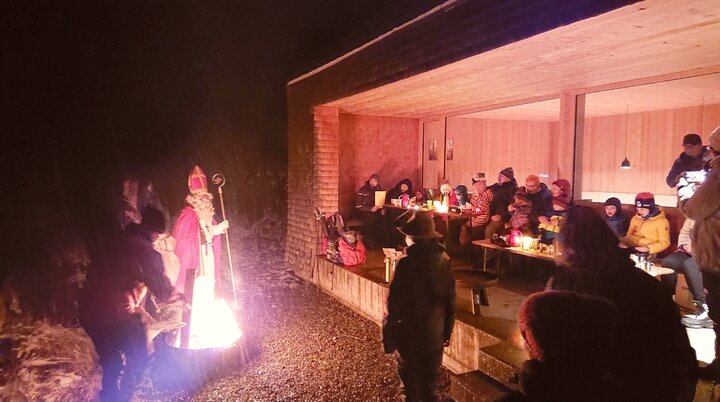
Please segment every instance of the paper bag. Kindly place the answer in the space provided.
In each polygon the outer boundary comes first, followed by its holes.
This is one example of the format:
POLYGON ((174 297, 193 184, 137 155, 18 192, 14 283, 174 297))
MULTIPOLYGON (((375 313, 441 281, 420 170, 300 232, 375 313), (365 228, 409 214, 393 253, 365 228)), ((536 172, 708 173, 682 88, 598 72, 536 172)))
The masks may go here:
POLYGON ((379 208, 381 208, 384 206, 386 198, 386 191, 375 191, 375 206, 379 208))

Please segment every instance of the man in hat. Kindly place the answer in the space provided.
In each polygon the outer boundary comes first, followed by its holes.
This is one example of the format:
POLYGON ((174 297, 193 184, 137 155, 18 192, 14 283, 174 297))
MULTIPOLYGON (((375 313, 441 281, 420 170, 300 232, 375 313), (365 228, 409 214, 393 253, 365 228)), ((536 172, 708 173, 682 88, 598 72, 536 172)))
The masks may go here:
POLYGON ((693 257, 697 262, 702 273, 704 286, 707 290, 706 298, 709 311, 709 317, 715 322, 716 346, 716 356, 714 360, 700 375, 716 381, 720 380, 720 327, 720 275, 720 127, 716 127, 710 135, 709 141, 713 157, 707 164, 708 174, 703 183, 697 188, 690 184, 679 188, 678 195, 680 202, 680 207, 686 217, 695 221, 692 234, 692 245, 693 257))
POLYGON ((195 166, 189 176, 188 181, 188 186, 190 193, 185 199, 187 205, 181 212, 174 227, 173 236, 176 240, 175 251, 180 263, 180 268, 175 288, 182 293, 186 293, 186 278, 189 272, 193 272, 210 280, 214 284, 218 284, 221 255, 221 240, 220 235, 224 234, 228 227, 228 221, 217 222, 214 217, 213 196, 208 192, 206 176, 199 166, 195 166))
POLYGON ((390 288, 387 303, 387 314, 383 327, 383 345, 386 353, 391 353, 397 350, 400 356, 399 373, 404 385, 404 391, 408 401, 437 401, 437 394, 438 371, 442 360, 443 348, 448 346, 454 323, 455 282, 450 269, 449 258, 437 240, 443 236, 435 230, 434 220, 426 213, 417 211, 400 230, 406 237, 407 256, 399 261, 390 288))
POLYGON ((670 246, 669 222, 666 217, 663 210, 656 205, 653 194, 648 192, 640 192, 635 198, 636 214, 632 217, 628 231, 626 236, 621 239, 622 244, 621 246, 634 248, 636 252, 654 255, 661 252, 670 246))
POLYGON ((529 175, 526 179, 524 188, 528 195, 532 204, 532 209, 530 215, 530 228, 534 231, 537 229, 540 222, 540 217, 546 216, 550 216, 552 209, 551 202, 553 198, 553 195, 545 183, 541 183, 540 178, 536 175, 529 175))
POLYGON ((499 172, 497 183, 490 186, 493 196, 491 207, 491 221, 486 228, 485 233, 485 238, 488 239, 492 238, 492 234, 502 232, 505 226, 505 223, 509 221, 511 214, 507 207, 513 202, 513 199, 518 187, 517 182, 514 175, 514 171, 512 167, 506 167, 499 172))
POLYGON ((675 187, 678 183, 680 179, 680 175, 684 172, 689 171, 698 171, 703 169, 704 165, 712 156, 708 148, 703 146, 701 138, 698 134, 691 133, 684 136, 682 144, 683 148, 683 152, 679 156, 674 162, 666 178, 666 182, 669 187, 675 187))

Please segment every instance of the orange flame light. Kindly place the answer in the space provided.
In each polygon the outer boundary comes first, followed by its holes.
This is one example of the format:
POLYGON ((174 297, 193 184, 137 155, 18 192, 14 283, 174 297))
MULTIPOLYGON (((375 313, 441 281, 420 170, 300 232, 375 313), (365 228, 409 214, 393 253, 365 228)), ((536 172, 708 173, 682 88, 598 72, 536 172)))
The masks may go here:
POLYGON ((224 300, 216 298, 214 294, 214 281, 204 276, 196 278, 193 290, 193 299, 189 330, 190 334, 188 347, 190 349, 225 348, 230 346, 240 338, 242 334, 230 308, 224 300))

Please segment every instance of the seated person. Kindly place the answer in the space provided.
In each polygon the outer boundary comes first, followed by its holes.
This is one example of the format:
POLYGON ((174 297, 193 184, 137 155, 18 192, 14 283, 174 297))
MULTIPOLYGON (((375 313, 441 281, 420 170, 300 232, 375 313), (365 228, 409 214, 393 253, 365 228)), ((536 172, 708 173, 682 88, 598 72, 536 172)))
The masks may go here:
POLYGON ((532 232, 530 225, 530 215, 533 205, 527 192, 523 188, 519 188, 514 196, 514 202, 508 206, 508 209, 512 214, 509 222, 505 224, 505 229, 515 229, 519 230, 524 234, 531 234, 532 232))
POLYGON ((616 307, 605 299, 564 291, 551 291, 532 294, 521 304, 518 316, 518 324, 529 360, 524 362, 519 373, 519 388, 498 400, 502 402, 540 401, 564 402, 577 401, 601 402, 624 400, 619 379, 610 373, 612 356, 616 355, 619 317, 616 307))
POLYGON ((546 184, 540 182, 540 178, 536 175, 530 175, 526 178, 524 189, 528 194, 533 205, 530 217, 532 230, 535 231, 540 223, 539 218, 541 216, 550 216, 552 211, 551 201, 553 196, 546 184))
POLYGON ((465 246, 469 245, 472 240, 479 240, 484 238, 485 229, 490 219, 490 206, 493 199, 493 193, 487 186, 487 182, 485 177, 481 177, 476 174, 472 179, 474 192, 470 198, 469 203, 471 208, 472 216, 470 220, 465 224, 461 230, 460 243, 465 246))
POLYGON ((648 192, 643 192, 636 195, 635 202, 637 213, 632 217, 628 231, 626 236, 621 239, 621 247, 629 248, 633 248, 635 252, 655 255, 670 247, 669 223, 663 211, 655 204, 654 195, 648 192))
POLYGON ((384 237, 386 232, 383 226, 383 221, 382 217, 384 210, 375 206, 375 192, 383 190, 379 182, 380 176, 376 173, 371 175, 362 187, 357 192, 355 207, 359 212, 363 222, 362 235, 363 233, 363 241, 368 249, 374 249, 380 247, 384 244, 384 237))
POLYGON ((629 223, 629 219, 623 212, 621 203, 619 199, 615 197, 611 197, 606 200, 604 209, 605 213, 603 218, 615 235, 620 238, 627 234, 629 223))
POLYGON ((421 190, 416 190, 414 193, 414 197, 410 200, 416 205, 421 205, 425 203, 426 201, 425 195, 423 191, 421 190))
POLYGON ((505 223, 509 221, 511 214, 508 210, 508 206, 513 202, 513 198, 518 187, 514 175, 514 171, 512 167, 508 167, 500 171, 498 178, 498 182, 489 187, 493 194, 493 198, 491 204, 491 215, 490 222, 486 228, 485 239, 491 239, 493 234, 503 232, 505 228, 505 223))
MULTIPOLYGON (((557 197, 562 197, 568 205, 572 205, 572 186, 570 182, 564 179, 558 179, 551 184, 550 190, 552 194, 553 200, 557 197)), ((552 208, 543 215, 544 216, 539 216, 538 219, 541 224, 552 225, 549 218, 555 214, 552 208)))
POLYGON ((389 190, 388 195, 388 199, 399 199, 404 195, 408 195, 409 197, 413 197, 414 193, 412 190, 412 181, 408 178, 404 178, 391 189, 389 190))
POLYGON ((551 204, 552 206, 552 215, 548 217, 549 224, 540 223, 538 227, 541 233, 541 241, 546 244, 552 244, 560 231, 560 224, 564 217, 569 207, 569 203, 566 197, 562 196, 557 197, 553 197, 551 204))
POLYGON ((677 250, 663 259, 662 266, 672 269, 676 272, 670 275, 663 275, 660 282, 665 286, 670 294, 674 296, 677 280, 677 273, 680 272, 684 274, 690 291, 693 296, 693 300, 696 310, 691 314, 683 316, 682 322, 685 326, 693 328, 713 328, 713 322, 708 316, 708 309, 702 275, 699 266, 693 257, 692 252, 692 244, 691 237, 694 225, 694 221, 686 218, 680 231, 678 238, 678 246, 677 250))
POLYGON ((458 205, 462 209, 466 209, 471 208, 468 197, 468 188, 464 185, 458 185, 454 190, 458 205))
POLYGON ((449 206, 458 206, 458 200, 456 196, 455 192, 452 186, 448 180, 443 180, 440 185, 441 199, 443 204, 449 206))

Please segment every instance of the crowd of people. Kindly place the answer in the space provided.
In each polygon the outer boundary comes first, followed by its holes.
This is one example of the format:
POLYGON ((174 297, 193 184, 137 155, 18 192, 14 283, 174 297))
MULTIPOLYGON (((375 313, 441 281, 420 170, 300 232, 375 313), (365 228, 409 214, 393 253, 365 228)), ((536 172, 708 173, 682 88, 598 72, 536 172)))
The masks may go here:
MULTIPOLYGON (((513 229, 561 243, 563 252, 558 258, 559 269, 546 284, 545 291, 529 296, 520 308, 518 323, 529 358, 520 369, 519 388, 504 397, 502 401, 693 401, 698 377, 720 382, 720 296, 720 126, 709 137, 709 147, 704 147, 698 134, 688 134, 683 140, 684 150, 667 175, 667 184, 677 190, 679 208, 686 218, 678 238, 676 250, 670 250, 670 223, 651 192, 639 192, 634 199, 635 214, 628 218, 619 199, 613 196, 604 202, 604 214, 598 214, 591 206, 573 205, 571 182, 556 179, 549 188, 535 175, 527 176, 524 186, 518 187, 512 167, 503 169, 491 187, 480 174, 472 178, 472 193, 467 197, 465 186, 455 191, 456 206, 465 200, 476 212, 465 229, 466 239, 487 238, 513 229), (700 367, 684 326, 714 328, 716 335, 716 358, 708 366, 700 367), (682 318, 674 299, 677 274, 684 273, 697 310, 682 318), (675 272, 659 281, 636 267, 631 253, 656 261, 675 272), (704 181, 685 172, 706 171, 704 181)), ((400 373, 408 400, 433 401, 442 348, 448 344, 452 332, 454 285, 447 255, 437 242, 443 235, 437 232, 429 212, 417 211, 400 230, 405 235, 408 257, 400 260, 388 297, 388 312, 382 329, 385 352, 399 351, 400 373)))
POLYGON ((187 331, 194 281, 202 276, 218 287, 221 251, 220 236, 228 227, 227 221, 217 222, 205 174, 196 165, 188 179, 187 205, 175 223, 172 235, 166 231, 168 213, 151 185, 132 178, 124 179, 121 192, 109 191, 110 197, 96 213, 97 224, 88 232, 86 241, 91 263, 86 284, 79 300, 79 316, 81 324, 94 343, 103 371, 102 386, 100 397, 101 401, 130 401, 153 352, 153 338, 163 331, 187 331), (160 315, 170 310, 175 311, 173 315, 160 315))

